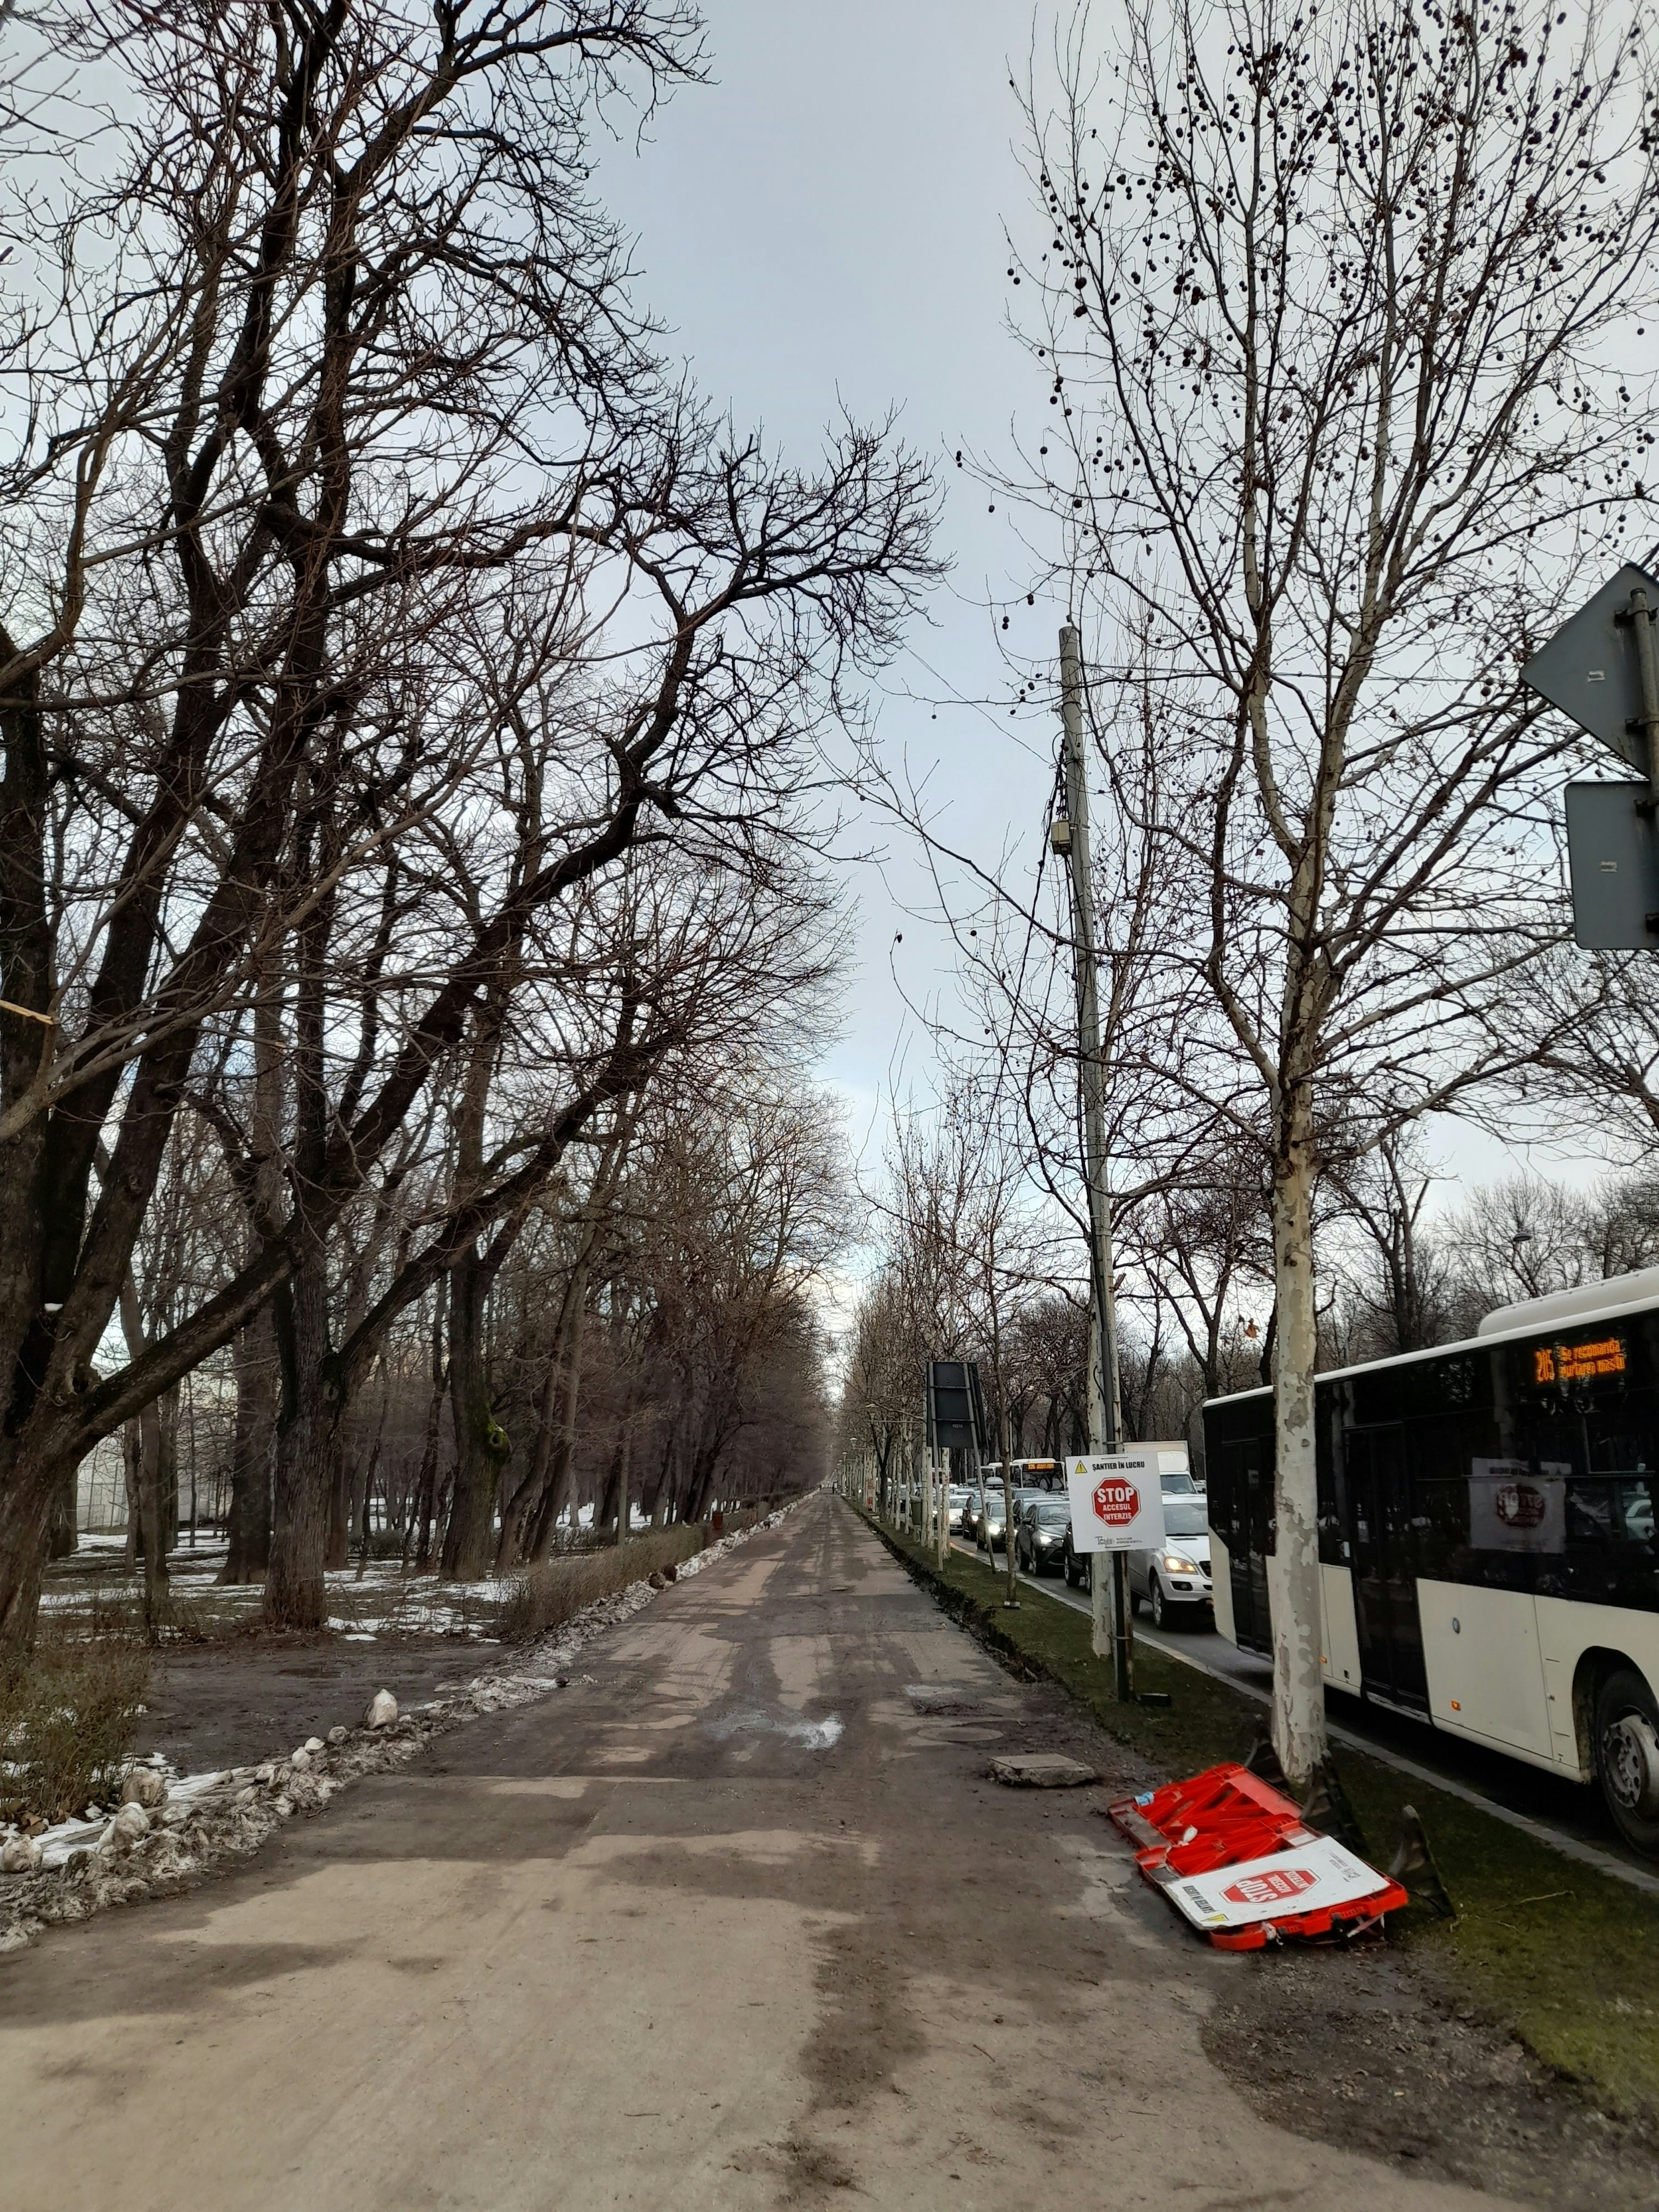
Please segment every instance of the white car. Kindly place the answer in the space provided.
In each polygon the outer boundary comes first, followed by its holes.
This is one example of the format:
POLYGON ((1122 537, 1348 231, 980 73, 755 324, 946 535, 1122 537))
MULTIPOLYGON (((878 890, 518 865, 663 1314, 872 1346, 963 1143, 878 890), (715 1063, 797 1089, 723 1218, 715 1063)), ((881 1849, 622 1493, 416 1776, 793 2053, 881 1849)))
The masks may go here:
POLYGON ((1172 1495, 1166 1490, 1164 1500, 1164 1541, 1159 1551, 1133 1551, 1127 1555, 1132 1607, 1137 1610, 1143 1601, 1150 1606, 1154 1626, 1160 1628, 1209 1618, 1213 1604, 1206 1498, 1201 1492, 1190 1495, 1172 1495))

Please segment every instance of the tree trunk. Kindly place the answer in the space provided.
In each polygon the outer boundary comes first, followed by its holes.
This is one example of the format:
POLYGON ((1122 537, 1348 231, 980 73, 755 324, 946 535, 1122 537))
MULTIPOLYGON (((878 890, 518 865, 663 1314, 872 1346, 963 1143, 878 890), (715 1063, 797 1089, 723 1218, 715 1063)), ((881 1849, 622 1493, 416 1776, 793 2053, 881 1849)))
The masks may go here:
POLYGON ((261 1579, 268 1566, 270 1551, 272 1447, 278 1414, 278 1374, 274 1325, 266 1308, 240 1334, 235 1342, 234 1369, 237 1397, 232 1461, 227 1561, 219 1580, 225 1584, 245 1584, 261 1579))
POLYGON ((161 1538, 161 1557, 163 1562, 178 1542, 179 1526, 179 1496, 180 1388, 176 1383, 158 1400, 158 1490, 157 1523, 161 1538))
POLYGON ((570 1496, 574 1473, 581 1365, 586 1329, 587 1265, 584 1257, 567 1295, 567 1322, 560 1350, 555 1419, 550 1425, 550 1449, 544 1492, 527 1533, 526 1556, 532 1560, 542 1558, 551 1545, 559 1518, 570 1496))
POLYGON ((477 1580, 487 1572, 492 1554, 494 1509, 511 1446, 509 1439, 495 1421, 490 1405, 483 1335, 486 1274, 476 1254, 469 1253, 451 1274, 450 1400, 455 1441, 456 1462, 453 1498, 442 1554, 443 1572, 455 1580, 477 1580))
POLYGON ((323 1253, 313 1250, 295 1271, 291 1285, 291 1349, 284 1360, 283 1402, 276 1443, 271 1547, 264 1590, 264 1619, 269 1628, 315 1630, 325 1626, 327 1616, 325 1571, 331 1485, 337 1449, 337 1432, 325 1379, 329 1346, 325 1263, 323 1253))
POLYGON ((55 1486, 52 1470, 31 1464, 19 1453, 6 1468, 3 1441, 0 1439, 0 1486, 6 1494, 9 1510, 0 1525, 0 1644, 26 1644, 33 1638, 46 1551, 46 1535, 55 1486))
POLYGON ((53 1492, 48 1532, 47 1555, 55 1559, 73 1554, 77 1550, 77 1468, 67 1467, 53 1492))
POLYGON ((1273 1740, 1284 1771, 1294 1785, 1307 1782, 1325 1755, 1324 1695, 1321 1654, 1322 1607, 1317 1537, 1315 1379, 1317 1347, 1312 1231, 1314 1150, 1310 1109, 1297 1101, 1285 1109, 1287 1127, 1275 1168, 1271 1203, 1276 1279, 1274 1548, 1266 1562, 1273 1642, 1273 1740))
POLYGON ((138 1546, 143 1565, 144 1618, 147 1632, 155 1634, 166 1607, 167 1571, 163 1506, 163 1440, 159 1404, 153 1400, 139 1415, 138 1507, 138 1546))
MULTIPOLYGON (((593 1531, 596 1540, 603 1530, 607 1530, 617 1518, 623 1489, 624 1435, 623 1431, 618 1436, 611 1455, 602 1492, 596 1503, 593 1531)), ((617 1540, 621 1540, 619 1522, 617 1540)))
POLYGON ((343 1448, 334 1453, 330 1485, 328 1527, 325 1550, 325 1565, 331 1571, 343 1569, 349 1563, 352 1512, 354 1470, 348 1461, 343 1448))
POLYGON ((625 1418, 622 1425, 617 1475, 617 1540, 619 1546, 626 1542, 630 1535, 630 1482, 633 1437, 631 1423, 625 1418))
POLYGON ((138 1423, 136 1418, 126 1421, 122 1431, 122 1465, 126 1507, 126 1531, 123 1558, 124 1571, 130 1574, 136 1569, 139 1556, 139 1469, 141 1459, 141 1443, 138 1423))

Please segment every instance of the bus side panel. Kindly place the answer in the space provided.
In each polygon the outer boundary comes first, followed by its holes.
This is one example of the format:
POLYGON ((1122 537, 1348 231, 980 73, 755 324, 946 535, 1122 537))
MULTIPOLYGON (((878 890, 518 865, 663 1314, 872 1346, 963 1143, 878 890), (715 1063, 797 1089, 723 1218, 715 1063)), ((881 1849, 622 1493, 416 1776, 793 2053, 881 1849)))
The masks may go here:
POLYGON ((1348 1567, 1322 1563, 1321 1576, 1322 1620, 1322 1664, 1325 1680, 1332 1686, 1356 1695, 1360 1693, 1361 1676, 1352 1571, 1348 1567))
POLYGON ((1417 1585, 1431 1716, 1437 1727, 1547 1759, 1554 1756, 1534 1599, 1527 1592, 1420 1578, 1417 1585))
POLYGON ((1535 1602, 1546 1690, 1551 1748, 1554 1760, 1586 1781, 1595 1778, 1583 1765, 1574 1721, 1572 1693, 1578 1662, 1587 1650, 1620 1653, 1644 1675, 1650 1686, 1659 1692, 1659 1613, 1626 1607, 1540 1595, 1535 1602))
POLYGON ((1230 1642, 1237 1644, 1234 1623, 1231 1565, 1226 1544, 1212 1526, 1209 1535, 1214 1622, 1216 1631, 1230 1642))

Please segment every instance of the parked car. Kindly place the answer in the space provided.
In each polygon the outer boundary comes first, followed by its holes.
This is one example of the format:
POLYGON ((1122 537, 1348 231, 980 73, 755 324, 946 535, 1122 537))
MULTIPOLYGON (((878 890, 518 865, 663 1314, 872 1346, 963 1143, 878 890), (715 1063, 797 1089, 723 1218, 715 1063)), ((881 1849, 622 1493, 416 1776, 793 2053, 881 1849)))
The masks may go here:
POLYGON ((1132 1608, 1148 1603, 1154 1626, 1162 1628, 1209 1617, 1213 1604, 1206 1499, 1201 1492, 1190 1497, 1166 1492, 1164 1499, 1164 1544, 1157 1551, 1135 1551, 1127 1554, 1132 1608))
POLYGON ((1069 1504, 1065 1498, 1044 1493, 1030 1496, 1019 1510, 1015 1535, 1015 1563, 1036 1576, 1049 1572, 1061 1565, 1070 1534, 1071 1516, 1069 1504))

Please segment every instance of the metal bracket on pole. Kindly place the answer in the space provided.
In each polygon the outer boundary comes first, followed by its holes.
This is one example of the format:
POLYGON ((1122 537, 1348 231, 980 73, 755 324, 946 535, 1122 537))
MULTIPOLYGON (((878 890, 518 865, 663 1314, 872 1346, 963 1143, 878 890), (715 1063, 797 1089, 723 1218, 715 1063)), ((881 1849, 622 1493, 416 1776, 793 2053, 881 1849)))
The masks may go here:
POLYGON ((1643 740, 1643 757, 1654 802, 1659 804, 1659 651, 1654 638, 1655 611, 1650 611, 1645 586, 1639 585, 1632 587, 1628 607, 1614 617, 1620 627, 1631 626, 1636 649, 1640 697, 1640 712, 1628 719, 1626 726, 1643 740))

